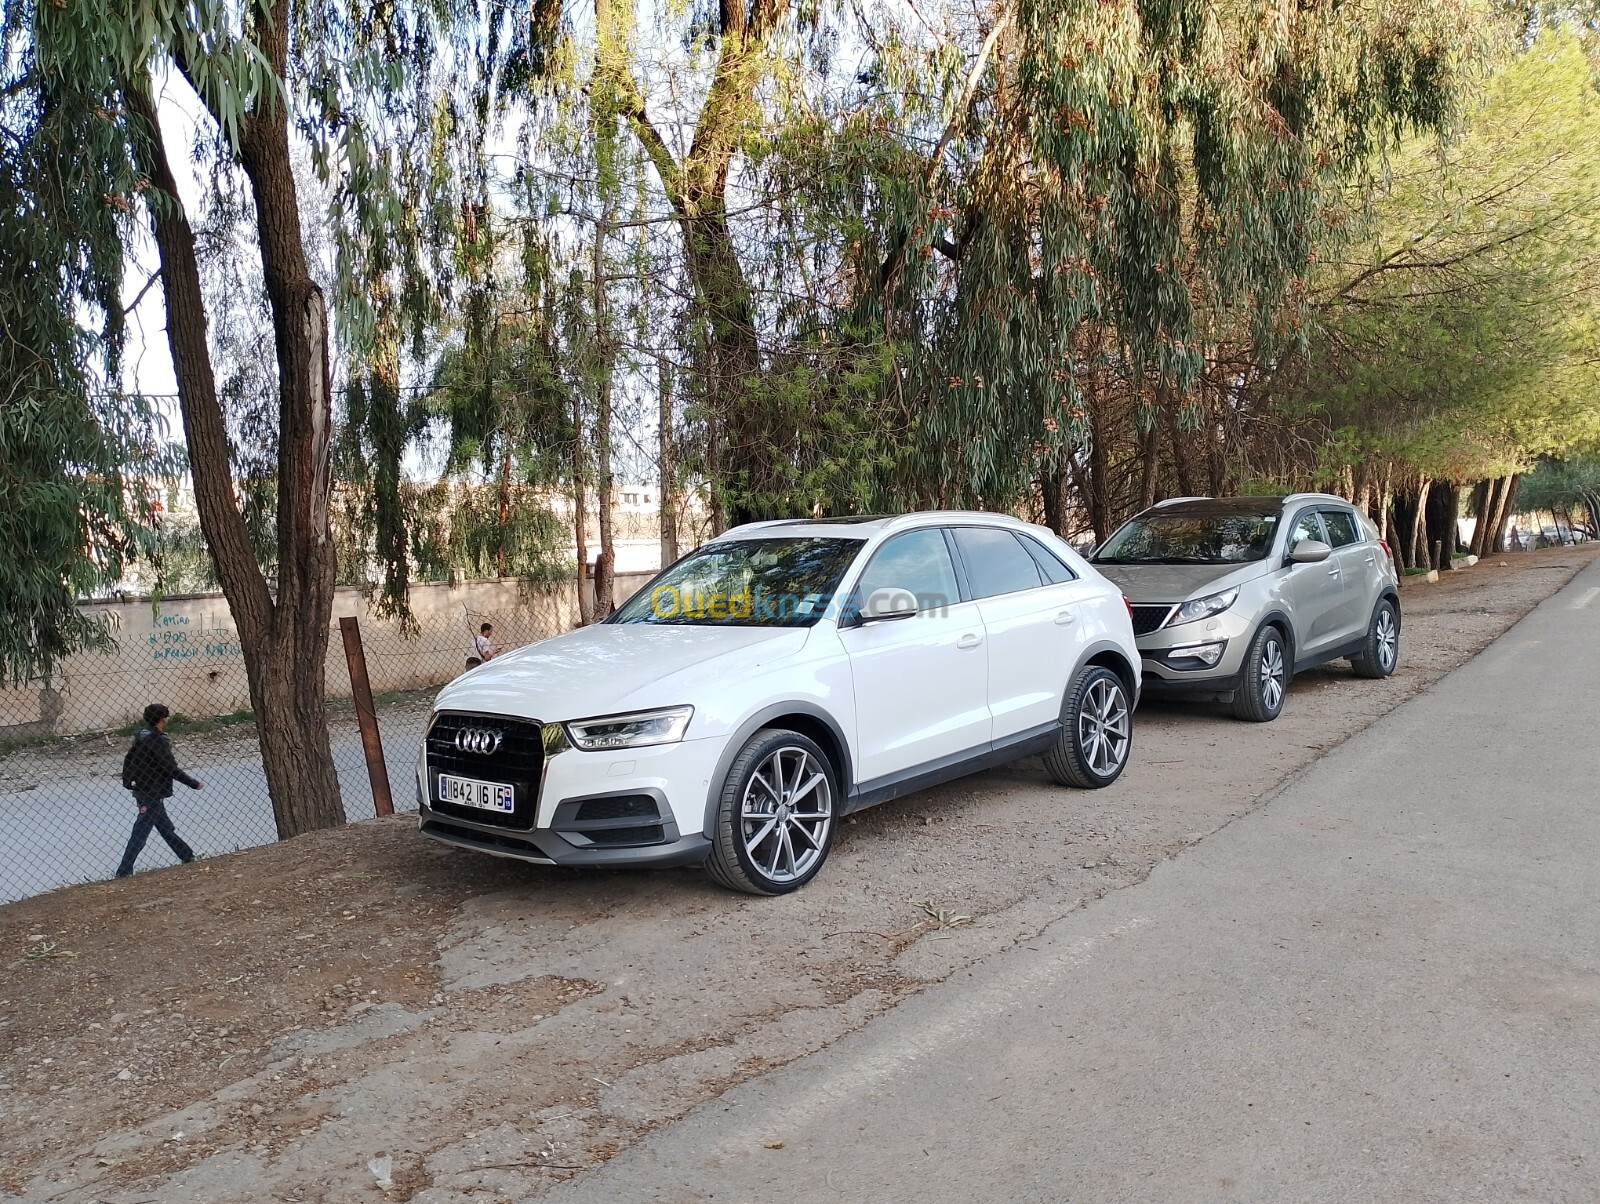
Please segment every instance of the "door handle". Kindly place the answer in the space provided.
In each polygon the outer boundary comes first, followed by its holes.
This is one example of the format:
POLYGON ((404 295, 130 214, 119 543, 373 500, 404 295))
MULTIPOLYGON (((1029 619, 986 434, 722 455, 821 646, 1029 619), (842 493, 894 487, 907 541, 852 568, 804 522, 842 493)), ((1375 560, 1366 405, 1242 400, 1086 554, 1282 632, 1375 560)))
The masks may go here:
POLYGON ((982 641, 982 637, 973 633, 968 633, 961 636, 958 640, 956 645, 958 649, 967 650, 978 647, 982 641))
POLYGON ((1329 576, 1336 577, 1340 576, 1340 569, 1336 566, 1331 566, 1327 571, 1329 576))
POLYGON ((1072 625, 1075 621, 1075 616, 1073 611, 1069 609, 1058 612, 1054 619, 1054 624, 1063 626, 1072 625))

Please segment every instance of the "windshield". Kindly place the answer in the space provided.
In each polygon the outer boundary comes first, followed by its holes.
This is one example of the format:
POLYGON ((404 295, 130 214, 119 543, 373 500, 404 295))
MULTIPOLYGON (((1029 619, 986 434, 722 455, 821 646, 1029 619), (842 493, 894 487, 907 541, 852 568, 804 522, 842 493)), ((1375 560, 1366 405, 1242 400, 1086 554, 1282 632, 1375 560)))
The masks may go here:
POLYGON ((840 538, 765 538, 711 544, 678 561, 644 589, 632 596, 608 621, 616 623, 797 627, 811 626, 829 609, 842 576, 863 546, 863 540, 840 538))
POLYGON ((1127 521, 1094 555, 1093 562, 1105 564, 1222 564, 1251 562, 1266 557, 1280 516, 1273 514, 1220 514, 1204 515, 1176 513, 1163 514, 1159 511, 1127 521))

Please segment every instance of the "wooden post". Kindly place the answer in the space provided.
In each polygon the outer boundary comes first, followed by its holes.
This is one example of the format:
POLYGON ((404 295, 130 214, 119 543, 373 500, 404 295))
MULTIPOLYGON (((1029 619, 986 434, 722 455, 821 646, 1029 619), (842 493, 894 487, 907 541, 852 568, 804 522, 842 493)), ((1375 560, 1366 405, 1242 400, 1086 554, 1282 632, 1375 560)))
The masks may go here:
POLYGON ((394 815, 393 803, 358 622, 354 616, 343 616, 339 621, 352 688, 352 698, 357 715, 376 816, 382 817, 394 815))

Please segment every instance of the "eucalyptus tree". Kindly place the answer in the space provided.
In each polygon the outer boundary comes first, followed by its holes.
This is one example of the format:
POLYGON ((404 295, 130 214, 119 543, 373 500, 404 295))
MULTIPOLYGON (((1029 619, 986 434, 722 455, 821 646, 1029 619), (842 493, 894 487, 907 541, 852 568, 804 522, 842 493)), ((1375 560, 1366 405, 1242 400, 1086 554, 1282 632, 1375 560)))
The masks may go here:
MULTIPOLYGON (((360 222, 382 229, 384 187, 395 182, 370 169, 405 114, 390 103, 407 79, 435 63, 439 26, 456 18, 449 9, 259 0, 210 0, 130 6, 105 0, 64 5, 9 0, 7 18, 40 104, 98 105, 99 137, 121 145, 137 176, 105 201, 146 221, 159 255, 166 324, 200 522, 240 638, 269 790, 280 837, 344 821, 326 727, 324 668, 337 557, 329 525, 334 418, 330 305, 306 261, 306 216, 294 169, 296 146, 307 147, 326 182, 353 179, 363 203, 341 209, 347 246, 362 249, 360 222), (228 417, 219 392, 193 221, 179 184, 184 165, 196 159, 240 176, 248 193, 250 224, 270 313, 275 363, 275 575, 264 575, 236 494, 228 417), (193 130, 163 119, 162 93, 170 87, 191 93, 201 115, 193 130)), ((344 286, 363 278, 347 256, 333 304, 349 342, 358 349, 373 336, 364 296, 344 286)), ((98 234, 97 255, 114 258, 130 236, 126 228, 98 234)))

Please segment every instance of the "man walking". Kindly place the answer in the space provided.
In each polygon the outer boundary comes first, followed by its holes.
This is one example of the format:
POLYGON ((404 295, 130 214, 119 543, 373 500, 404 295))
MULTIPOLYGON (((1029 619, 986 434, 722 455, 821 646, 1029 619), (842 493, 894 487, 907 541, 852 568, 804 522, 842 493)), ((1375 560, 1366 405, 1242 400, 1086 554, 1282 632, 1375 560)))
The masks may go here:
POLYGON ((158 831, 182 863, 194 860, 193 850, 178 835, 165 807, 165 800, 172 796, 175 779, 195 790, 202 789, 203 783, 182 770, 176 762, 170 740, 165 731, 170 718, 170 710, 161 703, 151 703, 143 712, 145 726, 137 735, 124 760, 122 784, 132 792, 138 811, 116 878, 129 877, 153 827, 158 831))

